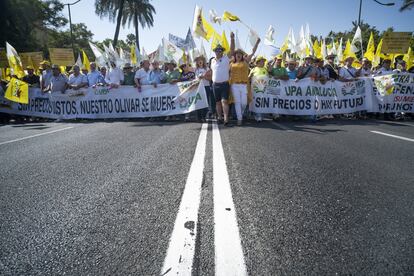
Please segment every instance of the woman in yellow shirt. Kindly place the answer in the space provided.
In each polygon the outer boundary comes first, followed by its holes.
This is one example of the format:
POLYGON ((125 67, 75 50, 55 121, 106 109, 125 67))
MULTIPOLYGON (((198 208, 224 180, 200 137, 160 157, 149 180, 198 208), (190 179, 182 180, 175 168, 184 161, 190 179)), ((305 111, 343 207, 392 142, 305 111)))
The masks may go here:
MULTIPOLYGON (((258 56, 255 61, 255 66, 251 71, 249 77, 250 79, 254 77, 264 76, 268 76, 268 70, 267 70, 265 65, 267 61, 265 57, 261 56, 258 56)), ((261 122, 262 120, 262 114, 260 113, 255 113, 254 117, 257 122, 261 122)))
POLYGON ((252 57, 256 51, 259 43, 260 43, 260 37, 254 46, 250 55, 247 55, 243 50, 239 49, 235 50, 230 64, 230 87, 234 102, 235 109, 237 115, 238 125, 242 125, 242 115, 247 105, 247 96, 248 92, 247 87, 249 80, 249 63, 252 57))

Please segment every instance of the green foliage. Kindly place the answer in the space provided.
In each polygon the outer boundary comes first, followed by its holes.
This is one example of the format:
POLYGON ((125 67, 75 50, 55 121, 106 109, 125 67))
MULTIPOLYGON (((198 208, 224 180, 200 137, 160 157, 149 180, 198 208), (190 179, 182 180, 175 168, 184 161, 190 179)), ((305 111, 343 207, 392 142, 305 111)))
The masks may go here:
POLYGON ((57 0, 46 0, 42 1, 38 0, 0 0, 0 6, 2 22, 0 25, 0 45, 4 45, 7 40, 11 44, 17 49, 21 51, 33 51, 42 49, 42 39, 47 32, 65 26, 68 21, 61 13, 64 7, 64 5, 57 0))

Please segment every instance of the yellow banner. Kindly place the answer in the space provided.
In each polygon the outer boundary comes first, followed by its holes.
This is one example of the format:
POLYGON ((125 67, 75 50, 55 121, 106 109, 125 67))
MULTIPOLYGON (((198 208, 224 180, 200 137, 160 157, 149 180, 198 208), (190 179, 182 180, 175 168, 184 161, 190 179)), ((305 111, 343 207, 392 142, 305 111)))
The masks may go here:
POLYGON ((410 44, 410 40, 412 36, 412 32, 392 32, 390 33, 386 33, 383 38, 383 44, 381 50, 382 53, 387 54, 395 54, 406 53, 410 44))
POLYGON ((18 54, 20 57, 24 68, 26 68, 28 65, 36 67, 35 68, 35 69, 39 68, 40 63, 43 59, 43 52, 26 52, 18 54), (29 56, 30 57, 33 63, 33 66, 29 60, 29 56))
POLYGON ((29 97, 28 92, 29 88, 28 87, 28 83, 22 81, 15 78, 12 78, 6 91, 4 95, 5 98, 11 101, 27 104, 28 104, 29 97))
POLYGON ((49 48, 50 59, 53 65, 54 64, 66 66, 71 66, 75 64, 73 50, 68 48, 49 48))

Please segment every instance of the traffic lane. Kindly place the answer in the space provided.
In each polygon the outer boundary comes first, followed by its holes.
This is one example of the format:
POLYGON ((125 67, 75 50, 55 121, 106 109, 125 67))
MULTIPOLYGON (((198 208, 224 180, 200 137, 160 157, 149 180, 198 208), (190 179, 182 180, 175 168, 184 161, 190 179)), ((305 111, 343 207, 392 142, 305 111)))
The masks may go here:
POLYGON ((2 274, 95 274, 103 275, 126 274, 159 274, 176 215, 200 128, 199 124, 150 123, 140 122, 115 122, 111 123, 98 123, 81 127, 43 139, 34 138, 24 141, 24 148, 16 142, 0 148, 1 155, 9 158, 1 158, 1 193, 0 198, 2 214, 1 240, 2 248, 1 252, 2 274))
POLYGON ((323 128, 324 132, 313 131, 315 124, 303 125, 304 131, 288 131, 279 129, 271 123, 257 124, 248 124, 244 127, 221 128, 225 151, 246 261, 250 274, 268 275, 273 274, 346 274, 352 274, 412 272, 413 247, 414 209, 412 199, 414 195, 412 161, 412 153, 397 141, 385 141, 383 137, 369 137, 355 131, 358 127, 348 126, 349 130, 334 126, 323 128))
POLYGON ((69 127, 73 127, 77 123, 64 123, 42 122, 35 122, 33 123, 9 124, 0 126, 0 144, 5 142, 30 136, 42 134, 46 132, 54 131, 65 128, 69 127))
POLYGON ((315 123, 306 122, 281 122, 279 123, 291 129, 302 131, 306 131, 306 127, 310 130, 315 129, 313 130, 328 131, 332 128, 334 129, 338 128, 344 130, 345 130, 349 125, 350 129, 359 128, 367 131, 374 130, 381 131, 409 138, 414 138, 414 124, 410 121, 399 122, 395 121, 369 120, 321 120, 315 123))

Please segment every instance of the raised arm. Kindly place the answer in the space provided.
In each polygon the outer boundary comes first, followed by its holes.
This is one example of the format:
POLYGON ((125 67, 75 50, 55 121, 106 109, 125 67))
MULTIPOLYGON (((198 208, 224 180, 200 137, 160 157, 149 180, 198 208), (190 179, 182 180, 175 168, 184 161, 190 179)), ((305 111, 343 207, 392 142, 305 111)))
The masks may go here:
POLYGON ((259 44, 261 40, 262 39, 258 38, 252 50, 252 53, 251 54, 246 56, 245 59, 248 62, 250 62, 251 59, 254 55, 257 50, 259 44))
POLYGON ((235 37, 233 32, 231 32, 230 35, 230 50, 228 54, 227 54, 230 59, 234 54, 235 46, 235 37))

